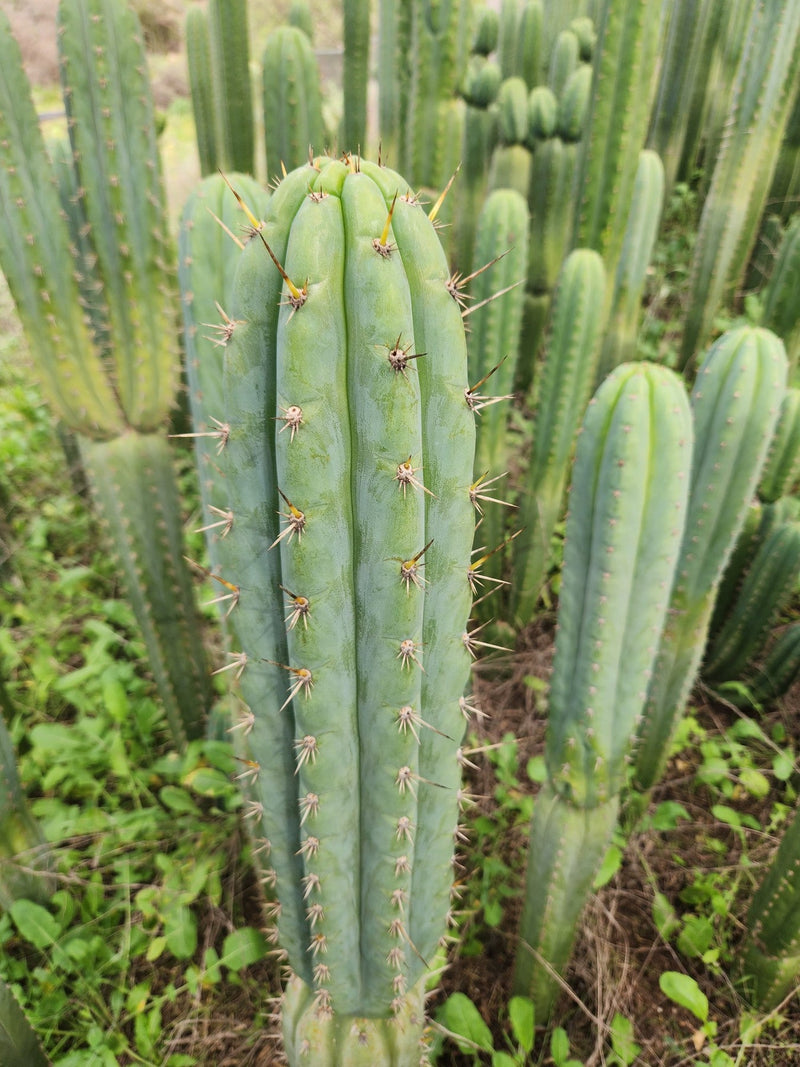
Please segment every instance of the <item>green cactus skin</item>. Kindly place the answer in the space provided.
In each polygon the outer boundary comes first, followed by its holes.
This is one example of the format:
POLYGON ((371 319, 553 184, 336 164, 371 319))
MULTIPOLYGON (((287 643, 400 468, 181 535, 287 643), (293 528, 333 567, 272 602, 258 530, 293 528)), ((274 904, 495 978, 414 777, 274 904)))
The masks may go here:
POLYGON ((175 311, 169 284, 172 262, 143 44, 137 21, 124 4, 106 0, 64 0, 59 14, 62 73, 81 198, 73 217, 86 219, 82 234, 91 240, 95 264, 94 281, 76 281, 72 250, 84 269, 90 258, 71 238, 60 204, 19 55, 6 23, 0 29, 0 138, 6 146, 7 165, 0 170, 0 258, 48 398, 59 416, 78 437, 82 452, 103 482, 92 487, 97 502, 107 499, 112 512, 104 517, 121 532, 115 547, 121 559, 130 597, 144 634, 177 746, 200 734, 210 689, 191 587, 187 582, 179 534, 182 519, 167 442, 148 448, 148 463, 139 469, 141 442, 158 436, 170 411, 176 377, 175 311), (81 309, 81 293, 89 285, 104 296, 106 306, 81 309), (127 491, 115 495, 113 467, 125 468, 127 491), (95 340, 96 312, 108 326, 95 340), (175 554, 166 560, 154 556, 168 546, 175 554), (157 497, 157 511, 151 509, 151 493, 157 497))
POLYGON ((691 300, 686 318, 680 359, 682 368, 688 366, 712 329, 713 319, 726 296, 734 289, 743 273, 755 239, 800 74, 800 6, 790 0, 759 0, 754 4, 725 126, 726 134, 720 148, 700 222, 691 271, 691 300))
POLYGON ((512 189, 527 197, 530 182, 531 154, 528 144, 528 90, 524 80, 519 76, 505 79, 501 84, 496 105, 497 111, 497 142, 492 155, 488 181, 488 189, 512 189))
MULTIPOLYGON (((217 474, 218 457, 224 442, 224 428, 215 422, 223 411, 223 353, 228 336, 235 327, 229 313, 234 298, 233 283, 235 268, 245 243, 252 237, 244 228, 245 216, 232 191, 236 190, 257 220, 263 218, 270 195, 248 175, 209 175, 193 192, 183 208, 178 237, 178 272, 183 312, 185 367, 192 423, 195 433, 194 442, 203 510, 202 526, 206 528, 206 542, 213 571, 218 563, 216 545, 226 534, 227 501, 219 489, 217 474)), ((219 599, 220 611, 226 616, 232 605, 229 599, 219 599)), ((221 586, 216 595, 221 598, 228 592, 221 586)))
POLYGON ((206 10, 196 4, 188 8, 185 21, 185 37, 190 90, 201 175, 205 176, 214 173, 219 167, 219 155, 215 122, 213 74, 211 44, 206 10))
POLYGON ((621 253, 627 209, 632 195, 639 153, 644 146, 653 92, 662 2, 657 0, 604 0, 598 24, 598 40, 595 54, 592 93, 576 184, 576 206, 572 247, 592 247, 602 255, 609 275, 613 277, 621 253))
POLYGON ((213 73, 217 139, 223 169, 252 174, 254 170, 255 142, 253 95, 249 64, 250 60, 247 0, 208 0, 208 19, 213 73))
POLYGON ((788 120, 775 171, 768 199, 769 204, 775 204, 785 223, 795 213, 800 202, 800 94, 797 95, 791 115, 788 120))
POLYGON ((775 505, 766 505, 762 526, 767 528, 759 537, 755 553, 744 576, 736 601, 724 623, 707 647, 701 673, 705 682, 713 686, 742 677, 746 673, 748 665, 758 654, 776 620, 795 592, 800 571, 800 523, 795 521, 771 522, 769 513, 775 505))
POLYGON ((310 7, 307 0, 292 0, 287 17, 289 25, 296 27, 301 30, 312 44, 314 39, 314 25, 313 18, 310 7))
POLYGON ((689 126, 686 119, 691 113, 694 99, 708 77, 708 69, 703 63, 712 26, 712 9, 714 5, 706 0, 674 0, 667 10, 667 24, 665 30, 660 73, 650 123, 648 146, 660 156, 664 168, 665 188, 669 196, 679 173, 680 163, 689 126))
POLYGON ((763 315, 761 325, 777 334, 784 342, 790 369, 790 381, 796 385, 797 366, 800 361, 800 313, 796 296, 800 281, 800 213, 789 222, 779 248, 777 258, 768 284, 763 294, 763 315))
POLYGON ((787 391, 782 406, 780 416, 758 487, 758 495, 763 501, 772 502, 795 493, 800 483, 800 389, 791 386, 787 391))
POLYGON ((498 10, 486 5, 477 5, 474 12, 474 27, 472 45, 472 55, 487 58, 498 48, 499 41, 500 19, 498 10))
POLYGON ((318 65, 307 36, 295 27, 283 26, 273 31, 267 39, 262 58, 262 78, 266 172, 272 179, 309 161, 309 152, 321 152, 326 146, 318 65))
MULTIPOLYGON (((500 257, 493 267, 475 278, 471 294, 476 306, 488 300, 471 315, 468 342, 470 380, 473 384, 487 379, 479 393, 507 399, 513 391, 524 298, 524 283, 528 257, 528 213, 526 199, 515 190, 499 189, 489 194, 479 217, 476 248, 476 264, 488 264, 500 257)), ((478 410, 476 451, 474 473, 476 480, 507 473, 509 465, 509 451, 506 440, 507 404, 501 401, 478 410)), ((476 549, 494 550, 503 541, 506 515, 503 507, 489 507, 485 512, 476 530, 476 549)), ((494 578, 501 577, 503 556, 495 552, 485 563, 484 574, 494 578)))
POLYGON ((749 991, 751 1002, 762 1012, 772 1011, 797 984, 800 971, 800 829, 800 818, 796 813, 784 834, 763 880, 754 894, 745 921, 747 932, 742 948, 741 971, 749 991))
POLYGON ((500 21, 498 43, 498 61, 503 79, 516 75, 516 50, 519 14, 521 10, 522 0, 500 0, 500 21))
POLYGON ((47 1058, 33 1029, 9 986, 0 978, 0 1062, 6 1067, 51 1067, 51 1061, 47 1058))
POLYGON ((744 679, 745 684, 744 689, 737 686, 734 691, 726 690, 725 697, 733 703, 743 707, 760 709, 773 704, 785 695, 800 675, 800 624, 796 623, 783 630, 769 647, 758 668, 744 679))
POLYGON ((787 368, 783 345, 775 335, 763 329, 741 327, 724 333, 708 352, 698 373, 691 399, 696 432, 689 511, 669 618, 651 681, 635 754, 634 793, 647 794, 662 774, 668 758, 670 741, 697 673, 704 648, 717 587, 738 538, 755 491, 784 397, 787 368))
POLYGON ((576 35, 570 28, 561 31, 556 39, 550 59, 547 80, 547 84, 557 98, 561 96, 567 81, 580 62, 580 45, 576 35))
POLYGON ((402 145, 406 123, 406 112, 409 93, 411 62, 409 54, 411 31, 411 5, 404 3, 398 4, 393 0, 378 0, 377 78, 378 86, 378 129, 383 158, 394 162, 402 145))
POLYGON ((599 367, 597 381, 601 381, 617 363, 629 361, 636 358, 636 342, 642 311, 642 294, 660 223, 664 200, 664 170, 660 157, 651 150, 643 150, 640 154, 620 259, 617 267, 608 323, 606 327, 599 367))
POLYGON ((669 369, 646 363, 622 364, 608 377, 589 404, 578 440, 572 479, 545 752, 549 783, 542 795, 543 810, 533 819, 515 990, 534 999, 539 1020, 548 1018, 560 987, 551 970, 561 971, 573 940, 575 925, 615 824, 618 800, 667 610, 684 527, 692 452, 692 421, 683 382, 669 369), (530 952, 531 946, 543 955, 541 960, 530 952))
MULTIPOLYGON (((0 908, 7 911, 15 900, 22 898, 32 899, 43 904, 50 898, 55 887, 48 873, 51 862, 51 856, 42 831, 31 813, 19 779, 13 745, 2 714, 0 714, 0 908)), ((4 1015, 0 1008, 0 1021, 4 1015)), ((2 694, 5 704, 5 689, 2 694)))
POLYGON ((525 486, 521 496, 519 524, 525 532, 516 539, 514 547, 514 575, 511 591, 513 616, 519 625, 525 625, 532 619, 547 574, 553 530, 562 512, 570 462, 579 425, 592 391, 600 345, 606 279, 601 257, 595 251, 578 249, 568 255, 560 274, 554 298, 544 358, 534 382, 533 408, 535 412, 529 462, 525 486))
POLYGON ((724 624, 733 609, 743 577, 755 555, 764 514, 764 506, 757 500, 753 500, 746 511, 742 527, 737 537, 734 547, 723 571, 715 597, 714 606, 708 631, 709 640, 713 640, 724 624))
POLYGON ((519 12, 514 63, 514 75, 522 78, 529 90, 543 81, 543 52, 544 16, 542 0, 525 0, 519 12))
MULTIPOLYGON (((451 860, 458 820, 460 777, 458 746, 464 731, 463 694, 471 666, 466 627, 471 601, 474 417, 467 399, 466 340, 442 248, 432 226, 400 175, 351 157, 348 163, 322 159, 288 174, 269 202, 262 234, 290 278, 307 279, 307 300, 289 307, 281 276, 259 242, 248 243, 239 262, 232 315, 239 323, 225 350, 225 415, 231 433, 219 461, 234 522, 219 548, 224 577, 241 590, 229 623, 242 652, 241 693, 249 708, 251 758, 261 766, 255 786, 281 907, 277 930, 292 968, 302 983, 289 1016, 298 1019, 310 995, 323 1018, 329 1014, 389 1020, 393 1010, 414 1015, 415 992, 444 932, 452 884, 451 860), (381 238, 396 193, 391 229, 381 238), (308 518, 298 529, 297 510, 308 518)), ((375 1026, 378 1043, 394 1041, 391 1020, 375 1026)), ((311 1022, 289 1022, 290 1034, 315 1032, 311 1022)))
POLYGON ((340 147, 343 151, 357 153, 366 147, 367 127, 367 88, 369 72, 370 30, 370 0, 344 0, 343 16, 344 57, 342 82, 343 88, 343 112, 340 136, 340 147))
POLYGON ((544 12, 545 38, 543 52, 544 57, 552 56, 556 40, 562 31, 569 28, 575 19, 592 15, 592 0, 544 0, 544 12))

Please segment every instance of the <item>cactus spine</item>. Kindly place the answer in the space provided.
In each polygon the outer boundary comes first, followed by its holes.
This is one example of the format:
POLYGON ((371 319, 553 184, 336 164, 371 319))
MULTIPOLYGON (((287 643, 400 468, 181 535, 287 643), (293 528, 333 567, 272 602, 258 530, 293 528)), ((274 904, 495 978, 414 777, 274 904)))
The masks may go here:
POLYGON ((168 444, 161 432, 172 402, 176 375, 175 304, 168 280, 172 262, 143 45, 135 14, 116 0, 64 0, 59 12, 62 77, 85 231, 91 239, 97 305, 84 312, 72 257, 72 241, 64 218, 19 54, 6 20, 0 26, 0 138, 6 146, 6 164, 0 171, 0 202, 6 223, 0 235, 0 259, 49 400, 62 419, 77 434, 102 515, 118 532, 117 548, 176 744, 200 733, 209 693, 203 650, 197 629, 192 591, 181 556, 181 515, 168 444))
POLYGON ((219 547, 224 577, 241 591, 229 623, 242 654, 230 660, 240 670, 252 761, 258 765, 252 814, 269 845, 280 905, 278 931, 294 974, 285 1010, 286 1048, 292 1057, 310 1045, 321 1063, 416 1064, 422 1027, 421 984, 445 929, 452 884, 451 860, 459 810, 459 743, 464 731, 464 688, 469 675, 471 586, 479 579, 470 563, 474 523, 473 500, 474 417, 467 401, 466 341, 445 258, 432 226, 401 176, 352 157, 346 162, 321 159, 288 175, 270 200, 263 229, 243 250, 236 276, 235 330, 225 349, 225 420, 231 433, 219 460, 233 525, 219 547), (266 251, 261 236, 282 265, 283 277, 266 251))
POLYGON ((649 689, 636 752, 634 786, 637 793, 646 793, 660 778, 668 757, 670 738, 683 709, 700 663, 719 582, 743 525, 778 417, 785 389, 786 359, 781 341, 767 330, 743 327, 726 332, 710 349, 699 371, 691 398, 696 432, 689 512, 669 617, 649 689))
POLYGON ((691 414, 682 381, 666 368, 640 363, 620 365, 598 390, 587 411, 577 445, 570 500, 545 753, 548 781, 535 804, 525 898, 515 976, 515 990, 534 999, 539 1020, 550 1016, 559 987, 551 971, 562 972, 567 961, 581 909, 614 827, 628 758, 667 611, 670 590, 684 526, 692 448, 691 414))
POLYGON ((285 170, 293 170, 307 161, 310 151, 319 152, 326 147, 318 66, 307 35, 296 27, 284 26, 276 29, 268 37, 262 57, 262 77, 266 173, 271 178, 279 175, 285 170))
POLYGON ((687 313, 681 353, 682 366, 687 366, 709 333, 719 306, 740 280, 753 245, 800 75, 800 6, 791 0, 756 0, 748 26, 722 142, 701 218, 691 271, 691 302, 687 313))

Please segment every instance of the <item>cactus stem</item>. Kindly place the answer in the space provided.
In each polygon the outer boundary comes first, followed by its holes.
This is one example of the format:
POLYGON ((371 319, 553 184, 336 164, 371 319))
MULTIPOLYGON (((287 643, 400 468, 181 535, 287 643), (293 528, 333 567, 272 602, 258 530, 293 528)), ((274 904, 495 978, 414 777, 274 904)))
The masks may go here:
POLYGON ((222 452, 230 437, 230 428, 228 424, 220 421, 209 415, 210 420, 218 427, 216 430, 199 432, 174 434, 167 435, 170 438, 217 438, 219 441, 216 451, 218 455, 222 452))
POLYGON ((448 181, 429 213, 428 217, 432 223, 435 223, 437 215, 443 204, 461 168, 460 162, 450 179, 448 181))
POLYGON ((279 432, 283 432, 288 427, 290 430, 290 441, 294 440, 295 434, 303 421, 303 415, 302 408, 297 405, 291 405, 287 408, 281 407, 282 415, 276 417, 276 421, 283 421, 284 425, 279 432))
POLYGON ((389 242, 389 233, 397 199, 397 192, 395 192, 381 236, 373 240, 373 247, 378 254, 387 259, 397 246, 389 242))
POLYGON ((434 495, 431 490, 425 487, 415 476, 418 471, 422 470, 422 467, 413 468, 411 461, 413 457, 409 456, 407 460, 398 465, 396 472, 395 478, 399 483, 405 497, 407 485, 411 485, 433 497, 434 495))
POLYGON ((469 496, 471 502, 481 517, 484 513, 481 503, 495 503, 506 507, 517 508, 516 504, 487 495, 485 491, 490 485, 507 476, 508 472, 498 475, 493 478, 487 480, 488 470, 469 486, 469 496))
POLYGON ((248 658, 246 652, 227 652, 226 655, 230 658, 231 662, 222 667, 218 668, 211 673, 214 675, 220 674, 229 670, 235 670, 234 678, 237 680, 241 677, 247 664, 248 658))

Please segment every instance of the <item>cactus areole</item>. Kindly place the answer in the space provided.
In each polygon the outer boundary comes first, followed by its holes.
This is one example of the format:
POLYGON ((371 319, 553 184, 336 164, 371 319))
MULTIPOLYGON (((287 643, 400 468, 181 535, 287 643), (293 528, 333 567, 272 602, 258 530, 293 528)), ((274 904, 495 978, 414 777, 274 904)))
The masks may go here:
POLYGON ((480 579, 470 561, 474 526, 474 403, 468 388, 465 330, 434 224, 399 174, 351 157, 316 160, 284 177, 238 263, 232 319, 236 324, 225 350, 225 440, 219 458, 231 519, 220 545, 223 578, 238 590, 230 620, 239 648, 229 657, 245 704, 240 725, 248 746, 248 805, 277 899, 277 938, 294 973, 284 1006, 284 1040, 292 1064, 415 1065, 420 1061, 425 981, 447 927, 454 878, 453 858, 461 804, 460 746, 470 705, 465 695, 474 643, 468 625, 473 588, 480 579))

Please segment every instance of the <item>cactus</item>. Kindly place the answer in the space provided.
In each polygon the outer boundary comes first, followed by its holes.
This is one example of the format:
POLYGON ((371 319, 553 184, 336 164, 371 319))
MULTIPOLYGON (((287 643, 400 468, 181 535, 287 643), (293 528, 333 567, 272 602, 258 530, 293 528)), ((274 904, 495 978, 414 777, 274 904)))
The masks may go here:
POLYGON ((207 15, 205 9, 196 4, 187 9, 185 24, 185 38, 190 90, 201 175, 205 176, 213 173, 219 168, 219 153, 215 120, 211 46, 207 15))
POLYGON ((404 149, 404 132, 406 128, 408 100, 410 94, 411 64, 410 50, 411 38, 411 5, 406 3, 397 4, 394 0, 378 0, 377 76, 378 86, 378 112, 379 134, 383 158, 394 162, 401 147, 404 149))
POLYGON ((617 363, 636 359, 636 341, 641 316, 642 294, 659 227, 664 200, 664 170, 660 157, 651 150, 643 150, 640 155, 622 248, 614 283, 610 312, 599 363, 597 382, 601 381, 617 363))
MULTIPOLYGON (((509 470, 509 451, 506 438, 507 405, 501 401, 508 400, 513 389, 521 324, 527 259, 528 217, 526 201, 520 193, 510 189, 499 189, 489 194, 479 217, 475 259, 480 265, 495 264, 475 278, 471 294, 476 304, 468 340, 469 374, 471 383, 485 382, 480 391, 494 394, 486 406, 478 408, 476 452, 474 474, 479 485, 490 476, 497 477, 509 470)), ((500 507, 486 510, 476 531, 476 549, 495 550, 504 539, 504 512, 500 507)), ((485 563, 485 573, 492 578, 501 577, 502 555, 494 554, 485 563)))
POLYGON ((790 381, 797 385, 796 373, 800 357, 800 313, 796 296, 800 280, 800 214, 796 214, 789 222, 778 250, 776 261, 768 283, 762 295, 763 303, 763 314, 761 325, 777 334, 784 342, 790 369, 790 381))
POLYGON ((224 170, 253 173, 255 140, 252 88, 249 65, 249 41, 247 0, 208 0, 209 32, 213 74, 216 136, 220 154, 220 162, 224 170))
POLYGON ((586 412, 578 442, 571 489, 545 752, 548 781, 535 803, 524 904, 514 982, 516 991, 533 999, 539 1021, 549 1018, 559 987, 555 974, 563 973, 582 906, 615 826, 619 798, 636 727, 665 618, 684 525, 692 450, 691 414, 682 381, 668 369, 645 363, 621 364, 601 386, 586 412))
POLYGON ((556 97, 560 97, 569 78, 581 62, 580 55, 580 44, 577 36, 570 28, 561 31, 556 39, 550 58, 547 80, 547 84, 556 97))
POLYGON ((531 622, 546 577, 551 550, 551 538, 562 509, 576 433, 592 390, 600 348, 603 306, 605 299, 605 273, 600 255, 590 249, 572 251, 564 263, 555 294, 544 360, 534 381, 534 414, 531 448, 521 506, 520 525, 525 532, 515 540, 512 612, 518 626, 531 622))
POLYGON ((712 329, 713 320, 723 300, 736 286, 743 273, 755 238, 796 89, 800 81, 800 6, 791 0, 757 0, 753 7, 725 127, 726 131, 714 169, 703 211, 693 257, 690 286, 691 299, 686 318, 680 358, 682 368, 688 366, 712 329))
POLYGON ((525 0, 518 14, 514 54, 512 64, 512 73, 505 76, 516 76, 522 78, 529 90, 543 81, 543 53, 544 19, 542 0, 525 0))
POLYGON ((422 990, 450 909, 453 852, 460 797, 459 746, 468 705, 463 696, 474 642, 467 632, 472 587, 481 577, 470 561, 474 526, 473 500, 474 418, 469 401, 464 328, 442 249, 431 224, 403 178, 352 156, 346 162, 321 159, 287 175, 271 198, 263 227, 240 255, 230 316, 236 324, 225 350, 223 421, 230 431, 218 461, 232 521, 229 534, 219 544, 223 577, 240 592, 229 622, 238 651, 230 657, 248 708, 243 718, 254 774, 252 814, 275 873, 279 937, 294 975, 283 1014, 286 1048, 294 1064, 312 1047, 315 1063, 416 1064, 423 1023, 422 990))
MULTIPOLYGON (((15 900, 23 897, 44 903, 51 897, 54 887, 48 873, 50 862, 49 850, 41 830, 31 813, 19 779, 13 745, 3 715, 0 713, 0 908, 8 910, 15 900)), ((2 705, 8 702, 4 686, 0 695, 2 705)), ((0 1020, 4 1014, 0 1008, 0 1020)))
POLYGON ((591 247, 601 254, 610 277, 614 276, 621 253, 628 205, 633 193, 639 153, 644 146, 653 94, 662 0, 603 0, 598 26, 598 37, 594 61, 591 99, 575 189, 576 206, 572 243, 573 247, 591 247))
POLYGON ((735 602, 717 633, 707 646, 701 671, 704 680, 713 687, 745 676, 749 664, 757 657, 779 615, 794 594, 800 574, 800 523, 796 521, 773 521, 770 513, 776 505, 766 505, 754 554, 745 572, 735 602))
POLYGON ((771 332, 749 326, 728 331, 711 347, 698 373, 691 399, 696 433, 689 512, 668 622, 648 690, 647 701, 635 755, 634 793, 646 794, 661 776, 669 754, 669 743, 700 665, 717 588, 744 523, 776 424, 785 389, 786 359, 782 342, 771 332))
POLYGON ((531 154, 528 144, 528 89, 522 77, 514 76, 503 81, 499 91, 496 106, 498 120, 497 141, 492 155, 488 181, 489 189, 512 189, 527 197, 530 182, 531 154))
POLYGON ((0 978, 0 1062, 6 1067, 50 1067, 50 1061, 46 1056, 36 1035, 23 1011, 9 986, 0 978))
POLYGON ((800 624, 795 623, 780 632, 767 650, 759 665, 744 678, 744 687, 738 686, 732 691, 726 691, 726 698, 735 704, 759 709, 780 699, 797 680, 800 675, 800 624))
POLYGON ((172 260, 143 45, 136 15, 116 0, 63 0, 59 13, 62 77, 80 199, 79 207, 92 248, 94 289, 103 302, 84 311, 81 305, 87 283, 76 280, 73 255, 81 255, 64 218, 19 54, 6 20, 0 27, 0 138, 6 146, 6 165, 0 171, 0 204, 6 222, 0 233, 0 259, 46 395, 59 417, 77 434, 92 489, 104 519, 117 530, 116 548, 176 744, 201 733, 210 692, 191 586, 182 557, 182 520, 168 443, 161 432, 173 401, 176 371, 175 302, 169 283, 172 260))
POLYGON ((369 73, 370 29, 370 0, 344 0, 343 11, 344 58, 342 79, 343 91, 343 113, 340 134, 340 146, 345 152, 357 153, 366 147, 367 127, 367 89, 369 73))
POLYGON ((784 138, 779 154, 769 195, 768 202, 776 207, 785 223, 800 207, 800 93, 798 93, 786 127, 784 138))
POLYGON ((800 816, 795 813, 762 880, 753 897, 745 919, 746 934, 739 959, 741 975, 745 980, 752 1004, 761 1012, 771 1012, 796 987, 800 970, 800 816))
POLYGON ((784 399, 775 433, 762 473, 758 488, 758 495, 763 501, 772 502, 795 493, 800 483, 800 389, 790 386, 784 399))
POLYGON ((322 152, 325 147, 325 140, 319 72, 309 39, 300 29, 283 25, 268 35, 262 57, 262 79, 266 173, 271 178, 298 167, 308 160, 310 152, 322 152))

